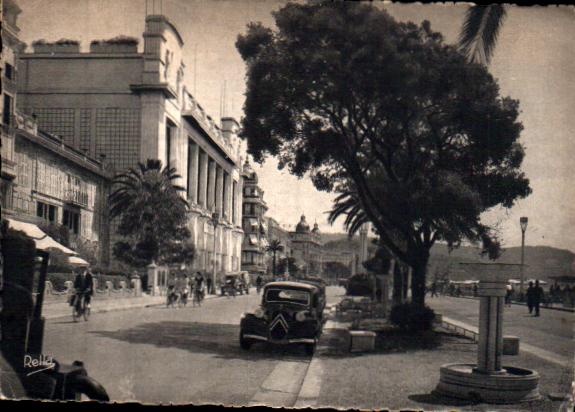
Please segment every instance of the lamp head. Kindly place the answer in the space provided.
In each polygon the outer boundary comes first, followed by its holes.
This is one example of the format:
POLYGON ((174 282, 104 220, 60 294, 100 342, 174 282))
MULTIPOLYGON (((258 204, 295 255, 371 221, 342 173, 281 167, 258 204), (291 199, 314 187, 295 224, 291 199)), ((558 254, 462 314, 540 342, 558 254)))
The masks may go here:
POLYGON ((521 217, 520 220, 520 226, 522 231, 525 232, 527 228, 528 222, 528 218, 526 217, 521 217))

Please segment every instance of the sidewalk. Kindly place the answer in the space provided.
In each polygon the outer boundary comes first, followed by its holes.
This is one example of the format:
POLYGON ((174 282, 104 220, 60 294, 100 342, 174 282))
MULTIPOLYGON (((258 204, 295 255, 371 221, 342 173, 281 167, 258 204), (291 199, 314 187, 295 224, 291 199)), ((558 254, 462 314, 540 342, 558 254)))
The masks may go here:
POLYGON ((473 404, 468 402, 438 396, 433 392, 439 380, 439 372, 441 365, 454 362, 475 363, 477 358, 477 346, 471 340, 441 331, 441 343, 432 349, 393 350, 377 349, 373 353, 351 354, 344 349, 345 335, 337 324, 327 325, 319 346, 309 368, 295 405, 295 407, 373 409, 393 409, 442 410, 456 408, 460 410, 507 410, 568 411, 567 401, 552 400, 549 395, 569 393, 573 377, 572 364, 562 365, 547 361, 524 351, 518 356, 504 356, 504 366, 519 366, 536 370, 541 375, 540 386, 541 400, 525 404, 501 405, 473 404))
MULTIPOLYGON (((93 299, 91 303, 91 314, 102 313, 121 310, 135 309, 153 306, 160 306, 166 304, 166 296, 152 296, 145 294, 139 297, 132 297, 109 299, 93 299)), ((45 303, 43 309, 43 317, 46 319, 52 319, 64 317, 71 317, 72 313, 71 308, 67 302, 58 302, 56 303, 45 303)), ((204 299, 211 299, 217 297, 217 295, 207 295, 204 299)))

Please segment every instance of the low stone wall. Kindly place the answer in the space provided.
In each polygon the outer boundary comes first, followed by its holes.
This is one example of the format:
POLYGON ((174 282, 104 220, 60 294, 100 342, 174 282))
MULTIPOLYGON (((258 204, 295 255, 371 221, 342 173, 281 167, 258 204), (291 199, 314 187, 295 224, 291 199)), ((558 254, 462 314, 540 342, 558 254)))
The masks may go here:
MULTIPOLYGON (((111 281, 106 281, 103 288, 99 288, 97 279, 94 279, 94 293, 91 299, 99 299, 97 300, 108 299, 142 297, 141 285, 137 280, 132 282, 129 287, 126 281, 120 281, 120 288, 114 288, 111 281)), ((56 291, 50 281, 46 281, 44 296, 44 301, 46 304, 63 302, 67 301, 74 292, 73 283, 72 281, 65 281, 65 291, 56 291)))

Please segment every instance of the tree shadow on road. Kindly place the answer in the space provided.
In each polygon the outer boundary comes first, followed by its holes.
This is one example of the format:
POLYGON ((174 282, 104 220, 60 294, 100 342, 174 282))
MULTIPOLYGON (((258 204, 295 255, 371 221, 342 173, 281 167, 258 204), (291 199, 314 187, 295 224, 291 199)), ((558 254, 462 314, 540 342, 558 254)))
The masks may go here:
POLYGON ((254 361, 275 359, 308 362, 311 356, 306 355, 303 348, 297 345, 275 346, 264 343, 254 344, 249 351, 242 350, 239 345, 239 326, 233 325, 193 322, 163 321, 165 322, 144 323, 128 329, 113 331, 92 331, 88 332, 97 336, 131 343, 152 345, 162 348, 172 348, 186 350, 195 353, 213 354, 217 357, 227 359, 238 359, 254 361))
POLYGON ((417 394, 408 396, 409 399, 416 402, 431 405, 451 406, 460 407, 474 405, 476 405, 480 402, 469 400, 459 399, 443 396, 439 394, 434 391, 430 393, 426 394, 417 394))

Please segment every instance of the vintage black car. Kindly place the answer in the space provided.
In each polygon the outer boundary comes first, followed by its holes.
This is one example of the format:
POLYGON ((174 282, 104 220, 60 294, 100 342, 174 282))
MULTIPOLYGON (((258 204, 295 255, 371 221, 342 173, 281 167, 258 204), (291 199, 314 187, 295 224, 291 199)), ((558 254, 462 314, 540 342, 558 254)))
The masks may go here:
POLYGON ((323 309, 325 305, 325 296, 322 288, 310 283, 287 281, 270 282, 264 286, 261 305, 252 313, 246 313, 242 318, 240 326, 240 346, 247 351, 254 342, 268 342, 274 344, 304 344, 307 354, 313 354, 315 347, 323 326, 323 309))

